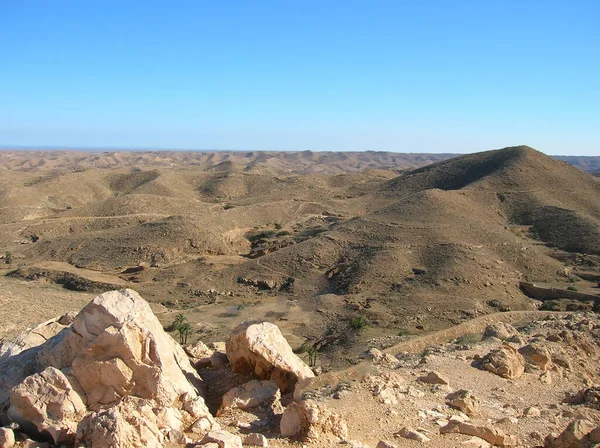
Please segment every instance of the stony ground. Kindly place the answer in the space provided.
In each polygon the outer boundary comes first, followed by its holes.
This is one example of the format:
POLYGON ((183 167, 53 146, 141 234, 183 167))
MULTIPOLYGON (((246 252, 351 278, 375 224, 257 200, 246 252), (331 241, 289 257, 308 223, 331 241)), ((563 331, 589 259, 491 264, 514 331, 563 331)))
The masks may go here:
MULTIPOLYGON (((594 407, 598 403, 576 404, 568 402, 569 398, 600 381, 598 368, 600 320, 594 315, 568 314, 548 315, 544 320, 530 322, 519 327, 519 334, 509 343, 515 347, 524 347, 534 340, 546 348, 553 360, 546 371, 528 362, 522 375, 513 379, 503 378, 482 368, 480 359, 502 344, 500 339, 492 337, 479 341, 483 333, 466 335, 454 342, 429 348, 418 354, 400 353, 393 357, 374 352, 377 358, 344 372, 325 373, 304 390, 304 396, 314 398, 342 416, 348 424, 349 435, 346 445, 374 447, 381 439, 399 447, 407 447, 422 443, 397 435, 404 428, 415 430, 429 438, 428 447, 487 446, 481 439, 461 434, 441 434, 440 429, 451 417, 468 418, 473 424, 492 427, 519 438, 519 447, 543 446, 545 437, 551 434, 558 435, 572 421, 578 418, 588 419, 597 425, 600 423, 600 413, 594 407), (479 412, 469 418, 460 411, 448 405, 446 395, 462 389, 470 391, 479 404, 479 412), (429 384, 418 379, 433 371, 449 384, 429 384)), ((340 446, 337 440, 320 439, 312 441, 295 442, 275 436, 276 430, 264 432, 274 437, 268 442, 270 447, 313 447, 340 446)), ((244 432, 226 419, 220 421, 230 430, 244 432)))

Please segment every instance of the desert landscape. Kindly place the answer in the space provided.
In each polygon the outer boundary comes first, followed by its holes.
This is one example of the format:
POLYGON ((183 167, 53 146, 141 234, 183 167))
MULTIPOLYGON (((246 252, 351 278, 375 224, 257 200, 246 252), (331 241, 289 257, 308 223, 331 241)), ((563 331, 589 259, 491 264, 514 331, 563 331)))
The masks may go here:
POLYGON ((320 446, 387 447, 427 443, 431 446, 517 446, 580 447, 599 443, 597 397, 600 322, 596 316, 600 294, 600 157, 550 157, 525 145, 465 155, 388 153, 105 151, 0 151, 0 287, 0 377, 3 422, 18 446, 177 446, 236 447, 242 443, 263 446, 320 446), (156 340, 150 361, 118 337, 98 351, 113 328, 151 335, 129 337, 156 340), (158 367, 155 392, 139 389, 147 379, 139 366, 158 367), (98 425, 110 425, 114 440, 97 432, 98 425), (111 380, 87 379, 94 372, 105 372, 111 380), (55 384, 50 393, 36 384, 55 384), (140 428, 131 418, 151 422, 140 428), (119 422, 119 411, 129 423, 119 422))

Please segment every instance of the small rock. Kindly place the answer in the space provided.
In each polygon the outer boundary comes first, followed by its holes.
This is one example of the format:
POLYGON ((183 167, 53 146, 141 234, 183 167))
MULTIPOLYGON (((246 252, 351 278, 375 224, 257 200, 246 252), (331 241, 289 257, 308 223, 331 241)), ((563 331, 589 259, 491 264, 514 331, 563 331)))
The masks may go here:
POLYGON ((466 445, 470 447, 477 448, 490 448, 492 445, 486 441, 480 438, 476 437, 472 437, 472 438, 462 442, 462 445, 466 445))
POLYGON ((501 322, 497 322, 487 326, 483 333, 483 338, 486 339, 493 337, 502 340, 506 340, 514 336, 519 335, 519 333, 517 329, 511 325, 506 323, 501 322))
POLYGON ((268 440, 264 435, 257 433, 250 433, 244 440, 243 444, 246 445, 252 446, 256 446, 266 448, 268 447, 268 440))
POLYGON ((526 417, 539 417, 541 416, 541 412, 539 408, 535 407, 527 407, 523 412, 523 416, 526 417))
POLYGON ((380 440, 376 446, 376 448, 396 448, 396 446, 386 441, 380 440))
POLYGON ((242 442, 240 437, 238 436, 222 430, 213 430, 206 434, 199 444, 203 445, 212 442, 217 444, 219 448, 242 448, 242 442))
POLYGON ((447 402, 448 405, 463 412, 469 416, 473 417, 479 414, 479 401, 470 391, 464 390, 460 390, 446 396, 447 402))
POLYGON ((438 373, 439 372, 431 371, 425 376, 419 377, 418 380, 425 383, 432 384, 448 385, 449 381, 438 373))
POLYGON ((404 427, 397 434, 402 437, 407 439, 414 440, 422 442, 427 442, 431 440, 428 437, 421 433, 417 431, 410 428, 404 427))

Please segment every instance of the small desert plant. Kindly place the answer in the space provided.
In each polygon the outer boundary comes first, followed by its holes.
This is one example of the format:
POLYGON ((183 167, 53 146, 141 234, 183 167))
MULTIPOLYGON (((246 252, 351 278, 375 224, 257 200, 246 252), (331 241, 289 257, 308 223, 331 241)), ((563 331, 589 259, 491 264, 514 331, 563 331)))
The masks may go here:
POLYGON ((575 277, 572 276, 568 278, 568 280, 570 283, 574 283, 578 281, 579 280, 575 277))
POLYGON ((577 292, 578 290, 579 289, 575 286, 570 286, 566 289, 569 291, 573 291, 577 292))
POLYGON ((190 323, 188 322, 184 322, 178 326, 177 329, 178 332, 180 337, 180 343, 183 344, 187 344, 187 341, 188 337, 192 332, 192 327, 190 323))
POLYGON ((176 329, 181 325, 187 321, 187 319, 184 314, 181 314, 181 313, 176 316, 174 321, 172 325, 173 328, 176 329))
POLYGON ((405 329, 400 329, 398 333, 398 336, 406 336, 410 335, 410 334, 409 330, 405 329))
POLYGON ((283 231, 277 232, 276 236, 278 236, 278 237, 290 235, 290 233, 291 232, 283 230, 285 231, 283 231))
POLYGON ((12 264, 12 253, 10 251, 6 251, 5 254, 5 263, 8 264, 12 264))
POLYGON ((272 230, 262 230, 264 231, 256 232, 258 233, 251 232, 246 235, 247 239, 252 242, 255 242, 261 239, 270 238, 276 235, 276 232, 272 230))
POLYGON ((275 229, 278 230, 282 229, 282 227, 281 223, 275 222, 274 225, 275 229))
POLYGON ((350 319, 350 324, 351 328, 352 328, 359 331, 364 329, 368 327, 368 323, 367 319, 363 316, 361 314, 350 319))
POLYGON ((307 353, 309 358, 309 367, 315 367, 316 365, 317 358, 318 354, 318 351, 311 345, 307 342, 305 342, 298 348, 292 351, 297 354, 306 353, 307 353))
POLYGON ((475 344, 481 340, 480 334, 470 333, 462 335, 456 339, 456 344, 461 345, 471 346, 475 344))
POLYGON ((316 349, 311 346, 306 349, 306 353, 308 354, 309 358, 309 366, 311 367, 315 367, 317 359, 318 353, 316 349))

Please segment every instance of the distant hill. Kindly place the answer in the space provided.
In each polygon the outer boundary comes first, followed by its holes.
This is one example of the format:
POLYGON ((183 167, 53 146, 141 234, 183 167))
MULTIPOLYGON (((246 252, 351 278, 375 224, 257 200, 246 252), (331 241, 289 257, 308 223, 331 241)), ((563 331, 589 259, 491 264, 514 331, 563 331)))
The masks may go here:
POLYGON ((565 161, 570 164, 584 171, 593 172, 600 172, 600 156, 554 156, 554 158, 565 161))
MULTIPOLYGON (((448 159, 461 156, 457 154, 402 153, 375 151, 353 152, 314 152, 310 151, 294 152, 258 151, 109 151, 102 152, 54 150, 0 150, 0 168, 30 172, 56 170, 61 171, 77 171, 93 168, 181 168, 188 167, 204 171, 217 172, 233 171, 266 174, 338 174, 351 173, 371 169, 398 170, 407 170, 421 167, 448 159)), ((584 171, 600 170, 600 157, 555 156, 557 159, 565 161, 584 171)))

